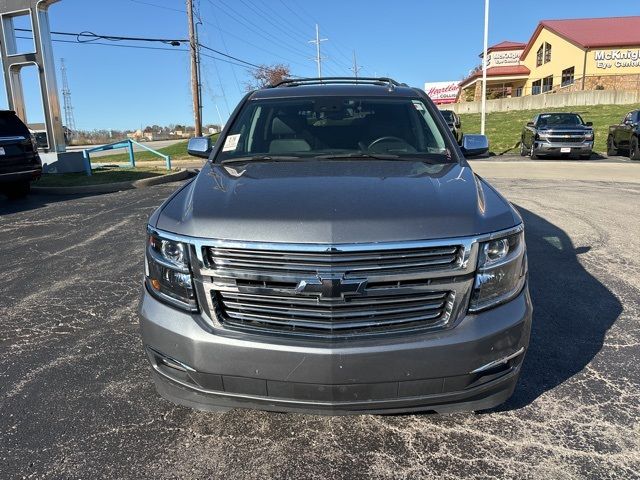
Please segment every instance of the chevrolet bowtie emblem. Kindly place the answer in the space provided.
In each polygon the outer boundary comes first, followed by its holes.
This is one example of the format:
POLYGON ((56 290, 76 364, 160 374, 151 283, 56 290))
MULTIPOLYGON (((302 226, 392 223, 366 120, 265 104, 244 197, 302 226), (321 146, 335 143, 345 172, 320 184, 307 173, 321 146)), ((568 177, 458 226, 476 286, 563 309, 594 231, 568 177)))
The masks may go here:
POLYGON ((367 284, 367 280, 359 279, 353 279, 351 280, 338 277, 325 278, 319 277, 315 279, 301 280, 296 287, 296 293, 316 295, 323 299, 337 299, 344 298, 345 295, 354 295, 363 294, 367 284))

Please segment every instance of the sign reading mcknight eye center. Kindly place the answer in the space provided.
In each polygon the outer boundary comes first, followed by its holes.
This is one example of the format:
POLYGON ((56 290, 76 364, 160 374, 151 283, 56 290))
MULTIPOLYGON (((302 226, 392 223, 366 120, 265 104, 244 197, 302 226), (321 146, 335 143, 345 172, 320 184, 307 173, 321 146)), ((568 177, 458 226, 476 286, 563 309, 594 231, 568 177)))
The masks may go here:
POLYGON ((619 50, 601 51, 593 51, 596 68, 600 69, 640 67, 640 49, 617 49, 619 50))

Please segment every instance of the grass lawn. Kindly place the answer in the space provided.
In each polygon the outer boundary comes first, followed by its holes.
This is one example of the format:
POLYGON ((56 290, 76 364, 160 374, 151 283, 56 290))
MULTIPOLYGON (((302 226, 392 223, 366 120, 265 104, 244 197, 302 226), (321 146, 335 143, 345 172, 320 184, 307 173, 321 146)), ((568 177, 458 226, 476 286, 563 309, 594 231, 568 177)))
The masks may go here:
MULTIPOLYGON (((552 111, 562 111, 579 113, 586 122, 593 121, 595 136, 595 143, 594 150, 601 153, 606 152, 606 142, 609 126, 619 123, 625 114, 639 106, 633 105, 598 105, 598 106, 555 108, 540 110, 497 112, 487 114, 486 133, 489 139, 491 152, 500 153, 514 147, 519 140, 524 125, 533 119, 534 115, 538 113, 552 111)), ((480 133, 480 114, 461 114, 462 128, 465 133, 480 133)))
POLYGON ((158 167, 140 167, 133 169, 129 168, 111 167, 94 169, 92 176, 88 176, 84 173, 50 174, 45 174, 36 182, 32 185, 43 187, 66 187, 86 185, 93 185, 136 180, 163 175, 169 173, 166 168, 158 167))
MULTIPOLYGON (((165 155, 169 155, 172 160, 191 158, 187 153, 187 147, 188 141, 184 140, 169 146, 158 149, 157 151, 165 155)), ((92 157, 92 163, 102 163, 106 162, 113 163, 129 163, 129 152, 123 149, 117 150, 125 153, 112 154, 99 157, 92 157)), ((154 161, 162 160, 162 158, 148 151, 136 151, 134 153, 136 162, 143 161, 154 161)), ((213 142, 218 138, 218 134, 211 135, 213 142)))

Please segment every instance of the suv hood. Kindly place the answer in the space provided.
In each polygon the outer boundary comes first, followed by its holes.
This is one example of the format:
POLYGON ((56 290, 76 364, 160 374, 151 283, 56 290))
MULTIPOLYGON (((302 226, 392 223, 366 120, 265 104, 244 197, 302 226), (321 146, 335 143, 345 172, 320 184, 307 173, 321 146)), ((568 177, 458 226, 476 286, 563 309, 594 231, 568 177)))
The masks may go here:
POLYGON ((197 237, 259 242, 314 243, 352 243, 419 240, 474 235, 510 228, 522 220, 508 202, 467 166, 452 164, 429 165, 418 161, 331 161, 323 160, 300 162, 259 162, 223 165, 207 163, 197 177, 171 197, 151 219, 151 224, 165 231, 197 237))
POLYGON ((553 126, 540 127, 539 130, 540 132, 547 131, 583 131, 587 132, 592 130, 592 127, 584 125, 551 125, 553 126))

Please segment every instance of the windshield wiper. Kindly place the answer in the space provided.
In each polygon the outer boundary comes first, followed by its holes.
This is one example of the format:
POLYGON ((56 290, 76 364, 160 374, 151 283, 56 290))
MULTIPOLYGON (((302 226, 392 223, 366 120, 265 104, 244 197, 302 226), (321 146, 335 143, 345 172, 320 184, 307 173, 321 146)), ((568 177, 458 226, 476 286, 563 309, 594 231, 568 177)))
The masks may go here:
POLYGON ((293 156, 271 155, 255 155, 253 156, 249 156, 233 158, 226 159, 219 162, 220 164, 241 163, 249 162, 254 161, 272 161, 276 162, 281 161, 300 161, 305 159, 302 157, 293 156))
POLYGON ((385 160, 393 160, 402 158, 398 155, 390 154, 379 154, 357 153, 352 153, 348 154, 333 154, 319 155, 312 158, 319 159, 355 159, 362 158, 366 159, 385 160))

